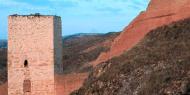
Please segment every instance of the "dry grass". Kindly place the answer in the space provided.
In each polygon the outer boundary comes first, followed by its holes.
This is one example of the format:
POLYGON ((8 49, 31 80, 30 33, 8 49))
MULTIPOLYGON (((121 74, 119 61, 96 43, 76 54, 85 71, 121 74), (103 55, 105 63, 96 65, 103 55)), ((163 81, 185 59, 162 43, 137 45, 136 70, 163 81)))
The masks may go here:
POLYGON ((190 19, 185 19, 185 20, 177 22, 166 26, 160 27, 147 34, 143 40, 133 48, 130 50, 125 52, 120 56, 112 59, 105 63, 100 64, 91 74, 88 80, 81 89, 73 93, 73 95, 190 95, 190 19))

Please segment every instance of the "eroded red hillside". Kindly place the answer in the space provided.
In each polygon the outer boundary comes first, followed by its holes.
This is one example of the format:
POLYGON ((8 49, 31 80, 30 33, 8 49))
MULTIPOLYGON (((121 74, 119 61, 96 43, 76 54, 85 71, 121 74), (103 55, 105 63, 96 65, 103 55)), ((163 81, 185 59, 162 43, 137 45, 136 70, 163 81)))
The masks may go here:
POLYGON ((190 17, 190 10, 189 12, 190 4, 190 0, 151 0, 149 5, 146 11, 145 12, 141 12, 123 31, 114 41, 112 44, 110 51, 108 52, 101 53, 97 60, 92 62, 93 65, 96 65, 109 59, 115 56, 118 56, 123 53, 123 52, 128 50, 138 43, 149 31, 158 27, 172 23, 172 22, 184 19, 190 17))

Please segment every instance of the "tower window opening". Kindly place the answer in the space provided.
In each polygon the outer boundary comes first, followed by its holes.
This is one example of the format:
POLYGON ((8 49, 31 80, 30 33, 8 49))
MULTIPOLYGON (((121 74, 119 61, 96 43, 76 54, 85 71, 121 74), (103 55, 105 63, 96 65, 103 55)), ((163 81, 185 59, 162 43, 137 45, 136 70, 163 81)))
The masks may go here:
POLYGON ((28 61, 26 59, 24 62, 24 67, 28 67, 28 61))

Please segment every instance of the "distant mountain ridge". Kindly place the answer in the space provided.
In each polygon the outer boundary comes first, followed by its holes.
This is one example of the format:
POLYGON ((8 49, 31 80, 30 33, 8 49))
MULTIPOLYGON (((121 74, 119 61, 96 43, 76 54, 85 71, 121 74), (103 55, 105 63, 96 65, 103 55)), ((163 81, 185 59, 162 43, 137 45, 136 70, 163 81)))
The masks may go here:
POLYGON ((0 48, 7 48, 7 40, 0 40, 0 48))
POLYGON ((63 38, 64 40, 75 37, 79 37, 90 36, 103 35, 107 33, 78 33, 76 34, 69 35, 63 36, 63 38))

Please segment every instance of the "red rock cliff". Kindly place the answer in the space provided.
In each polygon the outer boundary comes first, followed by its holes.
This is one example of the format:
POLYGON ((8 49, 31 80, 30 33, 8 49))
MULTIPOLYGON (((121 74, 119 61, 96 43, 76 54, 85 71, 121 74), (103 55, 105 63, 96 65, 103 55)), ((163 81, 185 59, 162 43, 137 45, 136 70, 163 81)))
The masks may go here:
POLYGON ((114 41, 109 52, 105 52, 100 55, 96 61, 92 62, 93 65, 96 65, 109 59, 115 56, 118 56, 123 53, 123 52, 128 50, 138 43, 149 31, 158 27, 161 26, 169 24, 172 22, 180 20, 186 18, 190 17, 190 10, 189 12, 190 6, 190 0, 151 0, 147 9, 145 12, 141 12, 123 31, 114 41))

